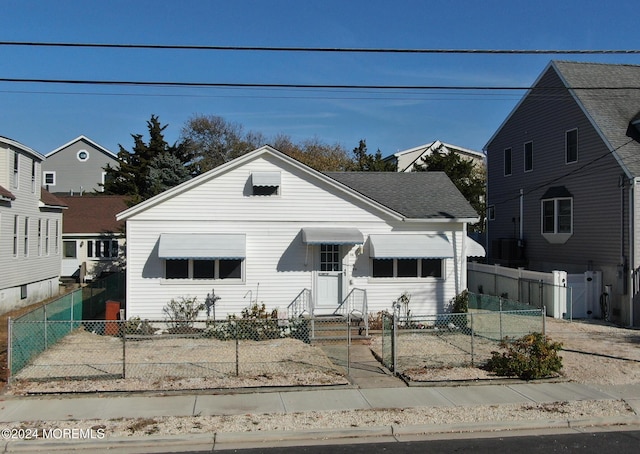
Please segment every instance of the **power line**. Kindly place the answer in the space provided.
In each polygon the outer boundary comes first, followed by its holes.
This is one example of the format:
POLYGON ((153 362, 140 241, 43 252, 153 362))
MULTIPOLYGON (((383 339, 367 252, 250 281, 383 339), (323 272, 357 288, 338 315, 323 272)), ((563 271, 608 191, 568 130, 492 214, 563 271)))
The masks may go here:
POLYGON ((640 49, 545 49, 541 50, 527 49, 422 49, 400 48, 345 48, 323 47, 285 47, 263 46, 232 46, 144 44, 92 43, 49 42, 0 41, 0 46, 46 47, 97 48, 125 49, 189 50, 228 51, 291 52, 336 53, 398 53, 421 54, 505 54, 538 55, 544 54, 551 55, 601 55, 640 54, 640 49))
MULTIPOLYGON (((237 88, 312 89, 362 90, 449 90, 484 91, 520 91, 532 89, 528 86, 521 87, 513 86, 462 86, 430 85, 385 85, 331 84, 267 83, 243 83, 221 82, 190 82, 164 81, 88 80, 62 79, 0 78, 0 82, 13 83, 32 83, 55 84, 118 86, 180 87, 211 88, 237 88)), ((636 86, 609 86, 587 87, 568 87, 572 90, 585 90, 589 91, 602 90, 620 91, 640 89, 640 85, 636 86)), ((563 89, 558 87, 542 87, 536 86, 535 91, 557 91, 563 89)))

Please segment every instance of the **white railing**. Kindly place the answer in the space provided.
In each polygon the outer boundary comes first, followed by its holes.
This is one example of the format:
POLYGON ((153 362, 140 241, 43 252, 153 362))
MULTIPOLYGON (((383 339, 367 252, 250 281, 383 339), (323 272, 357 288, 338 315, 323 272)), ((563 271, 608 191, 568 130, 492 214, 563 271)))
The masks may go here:
POLYGON ((287 308, 287 315, 289 319, 300 317, 304 315, 311 316, 313 315, 313 302, 310 289, 303 289, 289 305, 287 308))
POLYGON ((368 336, 368 307, 366 290, 357 288, 353 288, 337 309, 334 312, 334 314, 346 317, 350 316, 352 321, 357 321, 358 324, 363 323, 363 328, 366 336, 368 336))

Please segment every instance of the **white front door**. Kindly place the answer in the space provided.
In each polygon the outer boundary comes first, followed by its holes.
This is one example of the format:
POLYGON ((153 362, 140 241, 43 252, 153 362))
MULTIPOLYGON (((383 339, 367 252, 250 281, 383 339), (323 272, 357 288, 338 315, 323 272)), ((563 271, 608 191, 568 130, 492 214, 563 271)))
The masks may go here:
POLYGON ((332 313, 338 307, 342 300, 343 277, 342 262, 342 257, 340 245, 326 244, 321 244, 320 249, 319 266, 316 273, 316 282, 315 303, 316 313, 332 313))

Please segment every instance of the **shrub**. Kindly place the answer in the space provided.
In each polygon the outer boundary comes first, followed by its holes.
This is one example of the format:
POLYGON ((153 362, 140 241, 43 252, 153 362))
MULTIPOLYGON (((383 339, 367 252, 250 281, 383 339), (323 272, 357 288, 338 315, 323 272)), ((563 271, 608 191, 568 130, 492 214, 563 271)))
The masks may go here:
POLYGON ((449 304, 450 306, 450 312, 455 313, 467 313, 469 304, 469 292, 466 290, 463 291, 450 300, 449 304))
POLYGON ((197 297, 189 298, 182 297, 177 300, 172 298, 169 303, 164 306, 163 311, 172 327, 176 329, 185 328, 191 328, 196 320, 200 311, 204 309, 205 305, 197 302, 197 297))
POLYGON ((492 352, 492 356, 485 367, 489 370, 503 376, 515 376, 527 380, 537 379, 556 375, 562 368, 562 360, 558 355, 558 351, 562 349, 562 344, 558 342, 552 342, 548 337, 541 333, 532 333, 514 340, 506 339, 500 342, 500 347, 507 350, 504 352, 492 352))

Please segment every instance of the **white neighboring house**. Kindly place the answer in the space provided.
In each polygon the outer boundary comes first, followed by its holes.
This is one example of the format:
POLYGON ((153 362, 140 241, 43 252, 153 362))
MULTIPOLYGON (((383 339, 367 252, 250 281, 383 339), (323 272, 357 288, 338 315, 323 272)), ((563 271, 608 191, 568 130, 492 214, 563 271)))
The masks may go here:
POLYGON ((116 221, 116 214, 127 208, 127 196, 115 195, 78 195, 74 196, 58 196, 68 208, 64 215, 62 236, 63 242, 63 254, 61 276, 66 277, 72 276, 81 282, 98 278, 101 274, 120 270, 124 264, 124 258, 125 236, 122 228, 124 223, 116 221))
POLYGON ((212 290, 221 298, 216 305, 217 317, 239 313, 252 303, 264 303, 268 309, 286 309, 300 294, 308 293, 317 314, 333 313, 352 290, 366 291, 369 313, 391 308, 392 304, 404 291, 411 294, 411 309, 414 314, 442 312, 451 298, 466 288, 466 252, 471 242, 466 233, 467 223, 477 222, 478 216, 443 172, 358 172, 320 173, 268 146, 264 146, 141 203, 119 214, 116 219, 126 221, 127 241, 127 317, 164 319, 163 307, 171 298, 196 297, 202 302, 212 290))
POLYGON ((62 213, 65 206, 60 200, 41 187, 41 166, 44 156, 19 142, 0 136, 0 258, 2 262, 2 273, 0 273, 0 314, 38 302, 58 294, 61 256, 62 213))
POLYGON ((399 151, 384 159, 395 163, 398 172, 409 172, 413 171, 414 164, 421 164, 424 157, 429 155, 436 151, 446 154, 452 151, 458 154, 461 158, 473 161, 477 166, 485 166, 485 155, 481 152, 468 149, 455 145, 449 144, 436 140, 436 141, 418 146, 410 149, 399 151))

